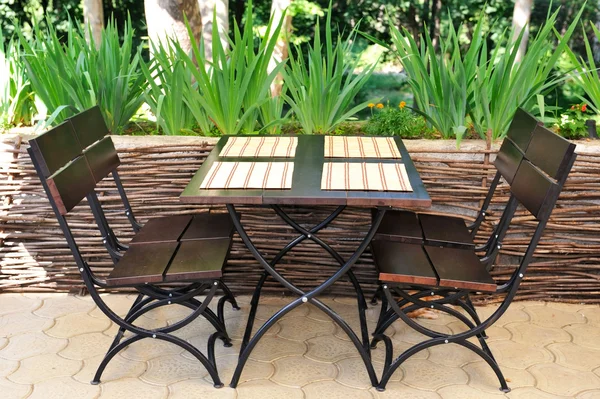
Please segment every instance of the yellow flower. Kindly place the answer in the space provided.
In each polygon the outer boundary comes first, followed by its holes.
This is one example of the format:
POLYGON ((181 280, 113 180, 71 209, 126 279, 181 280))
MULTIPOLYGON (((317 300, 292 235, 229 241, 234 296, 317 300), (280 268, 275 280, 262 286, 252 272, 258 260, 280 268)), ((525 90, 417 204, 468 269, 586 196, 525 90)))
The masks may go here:
POLYGON ((384 105, 382 103, 378 103, 376 106, 376 108, 380 109, 384 108, 384 105))
POLYGON ((399 104, 399 108, 402 109, 406 106, 406 102, 405 101, 401 101, 399 104))
POLYGON ((368 106, 370 108, 372 108, 376 105, 373 103, 369 103, 368 106))

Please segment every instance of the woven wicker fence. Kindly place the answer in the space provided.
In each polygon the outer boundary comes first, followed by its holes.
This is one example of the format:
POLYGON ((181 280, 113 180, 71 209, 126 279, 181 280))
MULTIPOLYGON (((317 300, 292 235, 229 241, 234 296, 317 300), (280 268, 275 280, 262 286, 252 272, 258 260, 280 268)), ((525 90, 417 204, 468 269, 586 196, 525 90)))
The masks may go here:
MULTIPOLYGON (((3 136, 0 151, 0 191, 1 195, 0 228, 0 291, 69 291, 83 288, 80 276, 27 154, 25 141, 15 135, 3 136)), ((578 146, 579 156, 519 292, 518 298, 600 303, 600 153, 597 146, 578 146)), ((179 203, 178 196, 213 147, 214 141, 200 138, 116 137, 115 141, 122 161, 119 171, 137 217, 143 223, 150 217, 185 213, 224 212, 224 207, 207 208, 179 203)), ((492 164, 494 150, 486 151, 481 142, 464 143, 459 151, 451 143, 435 143, 423 141, 406 141, 407 146, 433 200, 434 206, 428 212, 443 214, 459 214, 472 221, 495 171, 492 164)), ((306 243, 294 249, 280 266, 280 270, 301 288, 310 288, 331 275, 337 267, 316 244, 306 243)), ((270 256, 296 235, 269 208, 241 207, 244 224, 262 252, 270 256)), ((106 276, 113 265, 101 242, 88 206, 84 201, 69 214, 68 220, 84 255, 99 276, 106 276)), ((369 227, 369 209, 347 208, 339 218, 320 234, 345 257, 349 256, 369 227)), ((514 269, 527 246, 534 221, 520 210, 504 243, 498 263, 492 271, 497 280, 505 280, 514 269)), ((236 293, 252 292, 262 270, 236 235, 224 279, 236 293)), ((97 189, 114 231, 126 243, 132 235, 131 228, 124 216, 117 192, 111 180, 107 178, 97 189)), ((371 256, 367 251, 353 270, 368 293, 375 291, 377 276, 371 256)), ((290 214, 307 225, 318 224, 333 208, 316 208, 289 207, 290 214)), ((482 243, 499 217, 500 206, 507 200, 507 185, 498 189, 490 214, 477 239, 482 243)), ((335 284, 329 291, 335 294, 349 293, 350 284, 345 280, 335 284)), ((268 281, 265 290, 277 294, 285 292, 276 282, 268 281)), ((479 302, 491 299, 480 297, 479 302)))

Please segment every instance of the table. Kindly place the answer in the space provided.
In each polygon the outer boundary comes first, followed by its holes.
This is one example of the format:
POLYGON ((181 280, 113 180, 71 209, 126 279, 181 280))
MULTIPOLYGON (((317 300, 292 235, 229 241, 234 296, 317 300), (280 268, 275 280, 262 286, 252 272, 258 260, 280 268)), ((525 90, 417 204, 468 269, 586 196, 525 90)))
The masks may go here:
POLYGON ((299 136, 295 158, 273 158, 267 157, 249 158, 226 158, 227 161, 238 162, 248 161, 295 162, 291 189, 286 190, 258 189, 200 189, 201 184, 215 161, 220 161, 219 155, 229 139, 228 135, 222 137, 180 196, 182 202, 194 204, 216 204, 225 205, 242 240, 251 253, 265 270, 260 279, 252 299, 249 317, 241 347, 238 364, 232 378, 230 387, 236 387, 245 364, 254 347, 269 329, 286 314, 305 303, 311 303, 330 317, 349 337, 361 356, 372 384, 376 386, 378 381, 370 357, 370 346, 365 314, 366 302, 360 286, 351 268, 366 249, 374 236, 388 208, 393 207, 431 207, 431 200, 401 138, 393 138, 401 154, 401 159, 327 158, 327 162, 359 162, 404 163, 413 191, 407 192, 345 191, 321 190, 321 179, 323 170, 325 141, 324 136, 308 136, 299 136), (304 292, 290 282, 275 269, 277 264, 292 248, 306 240, 310 240, 320 246, 340 264, 340 268, 328 279, 310 291, 304 292), (270 206, 282 220, 300 234, 283 248, 270 262, 259 252, 242 225, 240 216, 236 210, 235 205, 259 205, 270 206), (329 225, 347 206, 376 207, 368 232, 349 259, 344 259, 332 248, 318 236, 318 232, 329 225), (340 316, 316 297, 347 273, 356 291, 361 331, 360 338, 340 316), (251 335, 262 286, 269 275, 299 297, 278 311, 258 329, 253 338, 251 335), (295 221, 282 209, 280 205, 295 205, 314 206, 337 205, 336 209, 324 220, 311 228, 305 228, 295 221))

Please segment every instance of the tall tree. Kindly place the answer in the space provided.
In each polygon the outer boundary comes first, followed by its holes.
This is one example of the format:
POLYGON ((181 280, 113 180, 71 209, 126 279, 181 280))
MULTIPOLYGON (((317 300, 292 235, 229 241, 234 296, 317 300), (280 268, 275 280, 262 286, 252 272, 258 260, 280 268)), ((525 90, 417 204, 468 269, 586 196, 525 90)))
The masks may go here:
POLYGON ((198 0, 145 0, 144 5, 149 39, 153 42, 164 41, 169 37, 177 40, 184 50, 191 51, 191 43, 184 20, 184 15, 188 19, 194 38, 199 42, 202 30, 202 21, 199 9, 198 0))
MULTIPOLYGON (((279 39, 278 39, 268 66, 269 73, 280 63, 284 61, 288 58, 288 42, 292 27, 292 17, 290 12, 285 12, 289 7, 292 1, 293 0, 272 0, 271 12, 272 26, 278 26, 283 17, 282 27, 279 39)), ((283 77, 281 73, 279 73, 271 85, 271 90, 272 96, 276 96, 281 93, 283 84, 283 77)))
POLYGON ((91 35, 96 45, 99 46, 104 25, 104 17, 102 0, 83 0, 83 7, 84 23, 87 29, 91 29, 91 35))
POLYGON ((205 51, 207 59, 212 60, 212 36, 213 18, 216 14, 216 21, 219 32, 220 40, 224 48, 228 47, 229 20, 228 9, 228 0, 198 0, 199 4, 202 22, 202 35, 204 39, 205 51))
POLYGON ((516 40, 523 31, 522 39, 515 58, 515 62, 519 62, 523 57, 526 51, 529 33, 529 24, 533 2, 533 0, 516 0, 515 3, 513 15, 513 34, 512 41, 516 40))

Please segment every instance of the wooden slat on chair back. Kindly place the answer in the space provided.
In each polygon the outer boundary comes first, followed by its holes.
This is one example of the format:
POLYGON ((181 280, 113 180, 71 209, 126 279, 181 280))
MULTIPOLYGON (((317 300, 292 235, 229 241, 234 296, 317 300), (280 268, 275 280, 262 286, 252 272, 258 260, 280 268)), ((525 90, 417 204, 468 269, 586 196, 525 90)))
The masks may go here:
POLYGON ((511 191, 520 202, 539 220, 543 220, 549 217, 568 174, 576 158, 575 145, 545 128, 538 126, 534 131, 528 148, 511 185, 511 191))
POLYGON ((110 137, 106 137, 84 150, 84 154, 88 161, 91 170, 96 182, 99 182, 119 166, 120 160, 111 138, 110 137))
POLYGON ((75 134, 80 143, 82 148, 86 148, 97 141, 101 140, 110 133, 101 113, 99 106, 95 106, 84 111, 68 119, 72 123, 75 134))
POLYGON ((81 148, 75 136, 71 126, 67 121, 29 141, 32 150, 38 162, 44 178, 47 178, 81 154, 81 148))
POLYGON ((46 180, 51 195, 56 204, 59 211, 64 216, 94 189, 96 183, 87 163, 85 156, 79 156, 46 180))
POLYGON ((515 175, 526 151, 530 143, 534 129, 542 124, 537 119, 525 111, 519 108, 515 114, 508 131, 507 136, 504 140, 494 162, 495 166, 505 180, 510 184, 512 183, 515 175))

